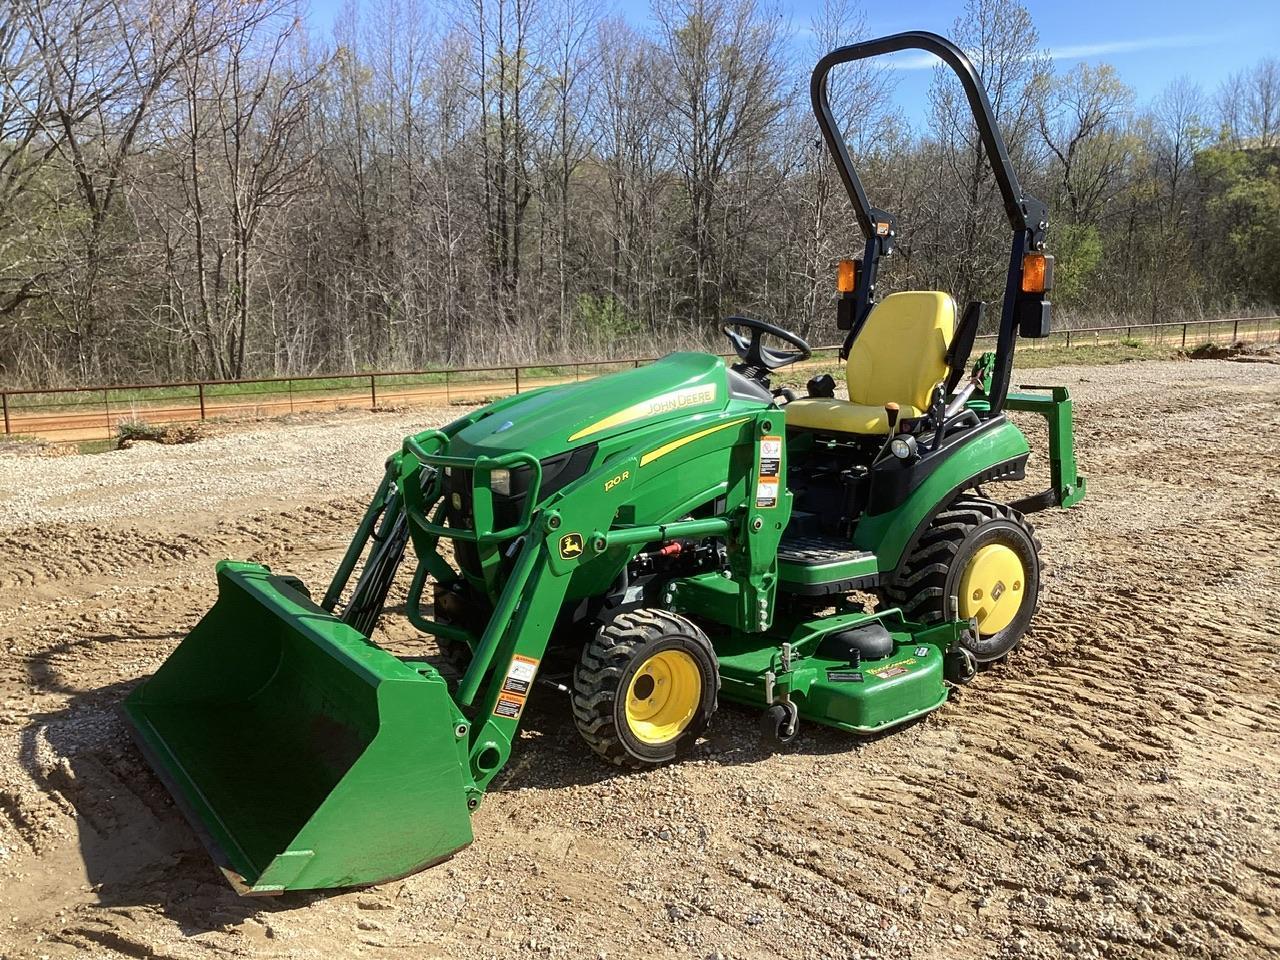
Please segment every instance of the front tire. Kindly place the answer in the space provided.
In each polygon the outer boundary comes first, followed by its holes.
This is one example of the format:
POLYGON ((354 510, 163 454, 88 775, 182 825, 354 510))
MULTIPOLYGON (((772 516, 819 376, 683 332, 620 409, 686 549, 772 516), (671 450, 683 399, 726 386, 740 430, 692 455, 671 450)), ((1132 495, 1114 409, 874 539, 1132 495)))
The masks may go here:
POLYGON ((621 614, 600 628, 593 639, 583 648, 573 676, 573 713, 578 730, 590 748, 612 764, 637 768, 665 763, 691 748, 718 708, 719 674, 714 651, 705 634, 689 620, 661 609, 643 609, 621 614))
POLYGON ((959 619, 974 619, 978 626, 977 637, 968 639, 964 645, 978 663, 990 663, 1013 651, 1025 634, 1037 608, 1041 570, 1038 538, 1022 514, 1008 506, 978 496, 963 496, 935 517, 884 593, 888 602, 900 607, 907 619, 931 624, 950 618, 950 597, 957 597, 959 619))

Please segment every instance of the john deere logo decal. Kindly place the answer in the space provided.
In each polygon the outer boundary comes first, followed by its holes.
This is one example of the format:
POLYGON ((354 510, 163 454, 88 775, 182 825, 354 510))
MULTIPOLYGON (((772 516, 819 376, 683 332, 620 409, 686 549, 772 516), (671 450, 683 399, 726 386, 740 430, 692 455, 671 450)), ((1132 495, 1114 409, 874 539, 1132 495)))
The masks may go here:
POLYGON ((583 540, 581 535, 576 533, 570 533, 561 537, 559 544, 559 549, 562 559, 569 560, 578 557, 582 554, 583 546, 583 540))

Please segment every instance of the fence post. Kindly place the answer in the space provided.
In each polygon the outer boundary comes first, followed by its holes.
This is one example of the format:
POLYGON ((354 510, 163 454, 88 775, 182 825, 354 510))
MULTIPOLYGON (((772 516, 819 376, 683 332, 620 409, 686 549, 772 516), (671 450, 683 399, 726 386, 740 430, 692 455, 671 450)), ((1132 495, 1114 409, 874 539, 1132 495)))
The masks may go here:
POLYGON ((446 403, 447 405, 451 404, 449 376, 449 371, 447 368, 444 372, 444 381, 446 396, 446 403))
POLYGON ((111 439, 111 427, 109 401, 109 396, 108 392, 105 388, 103 392, 105 426, 107 439, 111 439))
POLYGON ((4 431, 7 436, 11 433, 8 400, 8 394, 0 391, 0 404, 3 408, 4 431))
POLYGON ((376 410, 377 406, 376 381, 376 374, 371 374, 369 378, 371 393, 371 410, 376 410))
POLYGON ((204 383, 198 383, 198 392, 200 415, 200 420, 202 421, 206 419, 206 409, 205 402, 204 383))
POLYGON ((1237 319, 1233 321, 1233 330, 1232 341, 1233 343, 1238 341, 1238 327, 1239 321, 1237 319))
POLYGON ((515 393, 518 394, 520 393, 520 372, 519 367, 513 368, 514 372, 515 384, 515 393))
POLYGON ((1070 348, 1071 344, 1071 330, 1068 328, 1066 331, 1066 347, 1070 348))
POLYGON ((287 392, 290 411, 291 415, 294 411, 292 380, 291 379, 287 381, 287 392))
POLYGON ((1181 348, 1185 351, 1186 343, 1187 329, 1187 325, 1185 322, 1182 326, 1182 337, 1181 348))

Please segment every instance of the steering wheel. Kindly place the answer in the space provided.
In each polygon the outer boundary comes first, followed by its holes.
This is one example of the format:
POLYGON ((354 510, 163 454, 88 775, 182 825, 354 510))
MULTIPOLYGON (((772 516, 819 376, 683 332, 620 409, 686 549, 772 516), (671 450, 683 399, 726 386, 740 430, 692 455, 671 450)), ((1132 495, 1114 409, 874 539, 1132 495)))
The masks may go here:
POLYGON ((804 339, 793 333, 766 321, 740 316, 731 316, 723 323, 722 330, 730 341, 746 372, 761 373, 774 370, 792 363, 809 359, 812 354, 812 348, 804 339), (776 350, 764 345, 763 340, 767 334, 797 348, 793 351, 776 350), (744 336, 742 330, 750 330, 750 337, 744 336))

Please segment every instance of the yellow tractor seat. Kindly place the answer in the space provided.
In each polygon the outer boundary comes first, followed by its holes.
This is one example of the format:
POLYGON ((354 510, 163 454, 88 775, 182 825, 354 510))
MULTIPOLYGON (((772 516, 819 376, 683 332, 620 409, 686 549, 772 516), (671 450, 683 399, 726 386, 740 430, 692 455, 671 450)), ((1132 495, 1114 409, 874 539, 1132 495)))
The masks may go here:
POLYGON ((832 398, 800 398, 785 405, 787 426, 828 433, 887 434, 889 427, 884 408, 888 402, 899 404, 901 420, 921 417, 929 407, 932 391, 948 374, 947 356, 956 328, 956 311, 953 299, 943 292, 911 292, 892 293, 872 309, 851 348, 846 368, 849 401, 832 398))
MULTIPOLYGON (((865 404, 857 404, 835 398, 801 398, 786 405, 787 426, 814 430, 825 433, 853 433, 869 435, 882 435, 888 433, 889 427, 884 407, 865 404)), ((899 422, 923 416, 925 411, 910 405, 900 404, 899 422)))

